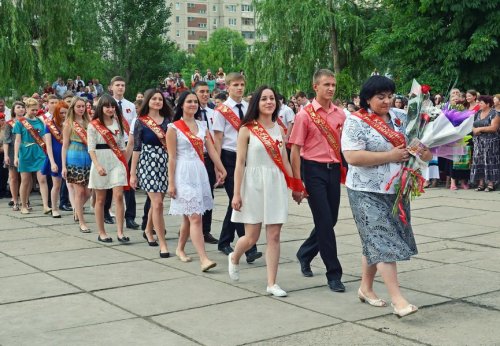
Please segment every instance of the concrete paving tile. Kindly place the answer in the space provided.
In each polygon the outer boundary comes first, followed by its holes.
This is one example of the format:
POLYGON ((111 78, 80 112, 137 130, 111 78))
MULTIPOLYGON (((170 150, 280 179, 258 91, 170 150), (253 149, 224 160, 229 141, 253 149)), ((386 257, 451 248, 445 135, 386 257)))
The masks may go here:
POLYGON ((25 274, 34 273, 38 272, 38 270, 17 260, 12 258, 4 257, 0 256, 0 277, 6 277, 25 274))
POLYGON ((115 250, 113 248, 102 247, 96 248, 74 250, 30 255, 17 257, 21 260, 45 271, 94 266, 105 264, 118 263, 141 260, 141 258, 115 250))
POLYGON ((0 330, 0 342, 3 342, 5 336, 21 336, 36 335, 41 332, 52 331, 60 329, 71 328, 88 325, 129 318, 134 317, 131 314, 108 303, 98 299, 88 294, 76 294, 74 295, 63 296, 5 305, 0 305, 0 319, 2 327, 0 330))
MULTIPOLYGON (((111 245, 111 247, 117 247, 117 250, 126 253, 147 259, 159 259, 159 247, 150 247, 142 237, 142 232, 140 236, 136 235, 129 236, 131 240, 130 244, 124 245, 120 245, 114 240, 115 245, 111 245)), ((177 244, 177 240, 167 239, 167 243, 170 253, 173 254, 175 250, 177 244)))
MULTIPOLYGON (((305 240, 297 240, 295 241, 291 241, 281 242, 281 256, 289 258, 296 261, 296 254, 298 250, 304 241, 305 240)), ((344 243, 344 240, 347 239, 345 235, 344 237, 337 237, 337 251, 339 255, 345 254, 356 253, 361 253, 361 249, 360 244, 351 245, 351 243, 344 243)), ((317 257, 321 256, 318 253, 317 257)))
POLYGON ((493 228, 496 230, 500 230, 500 222, 499 224, 500 217, 500 213, 496 212, 486 212, 481 215, 470 216, 460 219, 460 223, 461 222, 471 225, 471 229, 481 229, 481 225, 482 226, 493 228))
POLYGON ((421 225, 417 225, 413 227, 414 233, 422 235, 432 237, 436 237, 444 239, 452 239, 462 237, 466 237, 480 234, 489 233, 496 230, 493 228, 482 226, 483 227, 472 226, 468 224, 461 222, 435 222, 429 224, 421 225))
POLYGON ((454 246, 449 248, 430 252, 422 253, 418 256, 419 258, 432 261, 436 261, 444 263, 459 263, 490 258, 493 257, 500 258, 500 249, 497 250, 480 246, 468 245, 458 242, 454 242, 454 246))
POLYGON ((500 291, 495 291, 497 292, 493 292, 463 299, 465 300, 472 303, 490 307, 495 309, 500 310, 500 291))
POLYGON ((498 259, 498 251, 494 253, 497 253, 496 257, 492 256, 484 259, 467 262, 463 263, 463 265, 468 267, 475 268, 483 269, 488 271, 499 272, 500 274, 500 263, 498 259))
POLYGON ((451 303, 438 306, 428 309, 425 308, 415 314, 405 317, 400 320, 393 316, 384 316, 379 318, 358 322, 361 324, 376 329, 382 330, 386 333, 408 338, 431 345, 498 345, 498 334, 491 331, 498 330, 498 322, 500 318, 500 312, 472 306, 464 303, 451 303))
POLYGON ((36 228, 26 228, 11 230, 0 232, 0 242, 12 241, 17 240, 24 240, 41 238, 45 238, 56 237, 60 236, 60 233, 51 230, 46 228, 34 227, 36 228))
POLYGON ((0 304, 16 302, 26 300, 55 296, 72 293, 79 292, 78 289, 52 277, 44 273, 34 273, 23 275, 0 278, 0 304))
MULTIPOLYGON (((346 293, 332 293, 329 289, 315 288, 294 292, 289 297, 289 302, 295 305, 302 307, 340 319, 350 321, 354 321, 384 315, 391 314, 392 310, 390 306, 390 299, 384 284, 377 282, 374 283, 374 289, 380 297, 388 302, 389 307, 373 307, 367 304, 362 304, 357 297, 357 292, 360 282, 345 282, 346 289, 346 293)), ((448 301, 448 299, 407 289, 403 289, 402 292, 405 297, 414 304, 418 306, 427 306, 448 301)))
POLYGON ((148 316, 212 305, 256 296, 256 294, 221 282, 202 277, 192 276, 157 282, 101 291, 96 293, 96 295, 106 300, 135 313, 141 316, 148 316))
MULTIPOLYGON (((484 245, 491 247, 500 248, 500 232, 496 232, 487 234, 461 238, 457 239, 458 240, 462 242, 469 243, 484 245)), ((496 220, 497 223, 500 218, 496 220)))
POLYGON ((232 302, 158 316, 152 319, 157 322, 196 340, 203 340, 204 345, 232 345, 243 344, 286 335, 292 332, 297 332, 337 324, 339 320, 288 304, 284 301, 268 297, 260 297, 247 299, 236 302, 232 302), (224 324, 224 331, 214 331, 214 326, 220 326, 224 324), (193 324, 193 320, 197 320, 195 328, 193 324), (242 318, 249 322, 245 323, 242 318))
POLYGON ((412 210, 412 216, 420 217, 434 220, 449 221, 470 217, 472 216, 485 215, 487 212, 479 210, 475 210, 464 208, 444 206, 439 206, 441 207, 436 207, 424 209, 412 210))
POLYGON ((401 286, 420 291, 452 298, 461 298, 493 291, 500 289, 500 273, 496 273, 479 269, 470 268, 463 265, 450 264, 441 266, 409 272, 399 274, 398 276, 401 286), (487 276, 488 280, 484 280, 487 276))
POLYGON ((486 203, 483 202, 483 200, 478 201, 474 199, 479 195, 474 193, 472 200, 471 198, 459 198, 461 199, 443 197, 439 199, 441 205, 461 207, 472 209, 476 209, 490 211, 500 211, 500 201, 496 200, 490 200, 486 203))
POLYGON ((414 216, 412 213, 411 218, 411 222, 412 226, 418 225, 422 225, 432 223, 436 222, 435 221, 428 218, 414 216))
MULTIPOLYGON (((10 231, 20 229, 24 229, 36 227, 36 225, 31 222, 27 220, 20 219, 15 217, 9 217, 5 215, 4 214, 0 222, 0 232, 6 231, 10 231)), ((11 213, 10 208, 8 212, 6 213, 11 213)), ((0 214, 2 213, 1 211, 0 214)))
POLYGON ((129 319, 127 320, 117 321, 87 326, 71 328, 66 330, 55 331, 36 334, 37 335, 30 334, 6 339, 5 345, 54 345, 70 345, 74 346, 99 345, 105 346, 114 345, 175 345, 186 346, 198 344, 180 336, 154 324, 141 319, 129 319))
MULTIPOLYGON (((70 269, 50 272, 55 276, 73 284, 85 290, 96 290, 123 286, 171 279, 186 276, 186 273, 149 261, 139 261, 117 264, 102 265, 93 267, 70 269)), ((164 260, 175 260, 172 258, 164 260)))
POLYGON ((59 251, 63 251, 96 247, 99 245, 77 238, 68 236, 57 237, 34 239, 30 239, 6 242, 0 242, 0 251, 12 256, 19 256, 31 254, 47 253, 59 251))
POLYGON ((344 322, 330 327, 326 327, 312 330, 264 341, 248 344, 253 346, 296 345, 304 345, 329 346, 333 344, 338 345, 369 345, 406 346, 421 345, 401 338, 395 337, 390 335, 348 322, 344 322))
MULTIPOLYGON (((471 251, 477 251, 478 247, 482 246, 478 244, 471 244, 461 241, 466 238, 460 238, 457 240, 451 239, 439 240, 439 238, 435 238, 439 241, 420 244, 417 243, 419 254, 418 256, 429 252, 445 250, 450 249, 459 249, 471 251)), ((486 249, 488 247, 483 247, 486 249)))

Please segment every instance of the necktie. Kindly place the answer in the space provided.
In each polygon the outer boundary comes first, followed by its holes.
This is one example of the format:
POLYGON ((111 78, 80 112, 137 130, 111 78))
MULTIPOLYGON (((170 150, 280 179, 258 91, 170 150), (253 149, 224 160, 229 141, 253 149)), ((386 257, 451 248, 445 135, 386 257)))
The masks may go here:
POLYGON ((239 116, 240 120, 243 119, 244 115, 243 111, 242 110, 243 105, 240 103, 241 104, 236 104, 237 109, 238 107, 239 116))
POLYGON ((119 102, 118 100, 118 105, 123 116, 122 102, 121 99, 119 102))
POLYGON ((207 126, 208 129, 209 127, 209 122, 207 117, 207 113, 206 109, 202 109, 201 112, 202 110, 202 120, 204 120, 206 122, 207 126))

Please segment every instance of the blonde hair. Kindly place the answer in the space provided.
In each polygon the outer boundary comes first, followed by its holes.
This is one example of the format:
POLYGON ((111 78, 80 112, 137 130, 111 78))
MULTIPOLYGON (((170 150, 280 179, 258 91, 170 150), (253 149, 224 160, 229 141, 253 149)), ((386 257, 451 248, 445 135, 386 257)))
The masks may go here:
POLYGON ((32 98, 27 98, 24 103, 26 108, 35 107, 36 105, 37 109, 39 107, 39 103, 36 99, 32 98))
POLYGON ((232 82, 237 81, 245 81, 245 79, 244 75, 241 74, 236 72, 232 72, 228 74, 227 73, 225 80, 225 84, 228 86, 230 86, 232 82))
MULTIPOLYGON (((74 109, 77 102, 81 101, 82 102, 86 105, 87 99, 80 97, 77 96, 73 97, 69 106, 67 114, 65 123, 71 125, 69 126, 73 127, 73 123, 75 119, 75 113, 74 109)), ((85 106, 85 111, 82 117, 84 122, 83 126, 85 129, 90 121, 90 119, 85 106)))

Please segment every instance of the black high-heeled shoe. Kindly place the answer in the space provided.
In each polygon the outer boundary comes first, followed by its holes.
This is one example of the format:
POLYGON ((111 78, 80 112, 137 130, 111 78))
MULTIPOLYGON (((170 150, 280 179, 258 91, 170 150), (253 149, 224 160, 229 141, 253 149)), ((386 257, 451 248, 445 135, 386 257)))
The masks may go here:
POLYGON ((149 246, 155 247, 159 245, 156 240, 152 241, 149 241, 145 232, 143 232, 143 237, 147 242, 149 246))

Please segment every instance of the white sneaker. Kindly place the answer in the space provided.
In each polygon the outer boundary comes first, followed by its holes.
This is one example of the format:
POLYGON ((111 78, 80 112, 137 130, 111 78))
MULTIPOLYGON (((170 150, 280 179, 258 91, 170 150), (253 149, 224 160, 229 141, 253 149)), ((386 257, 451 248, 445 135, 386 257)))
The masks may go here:
POLYGON ((227 256, 228 258, 228 271, 230 278, 234 281, 239 281, 239 265, 236 265, 232 263, 232 258, 233 252, 232 252, 227 256))
POLYGON ((267 287, 267 293, 277 297, 285 297, 287 296, 287 292, 282 289, 276 284, 271 287, 267 287))

